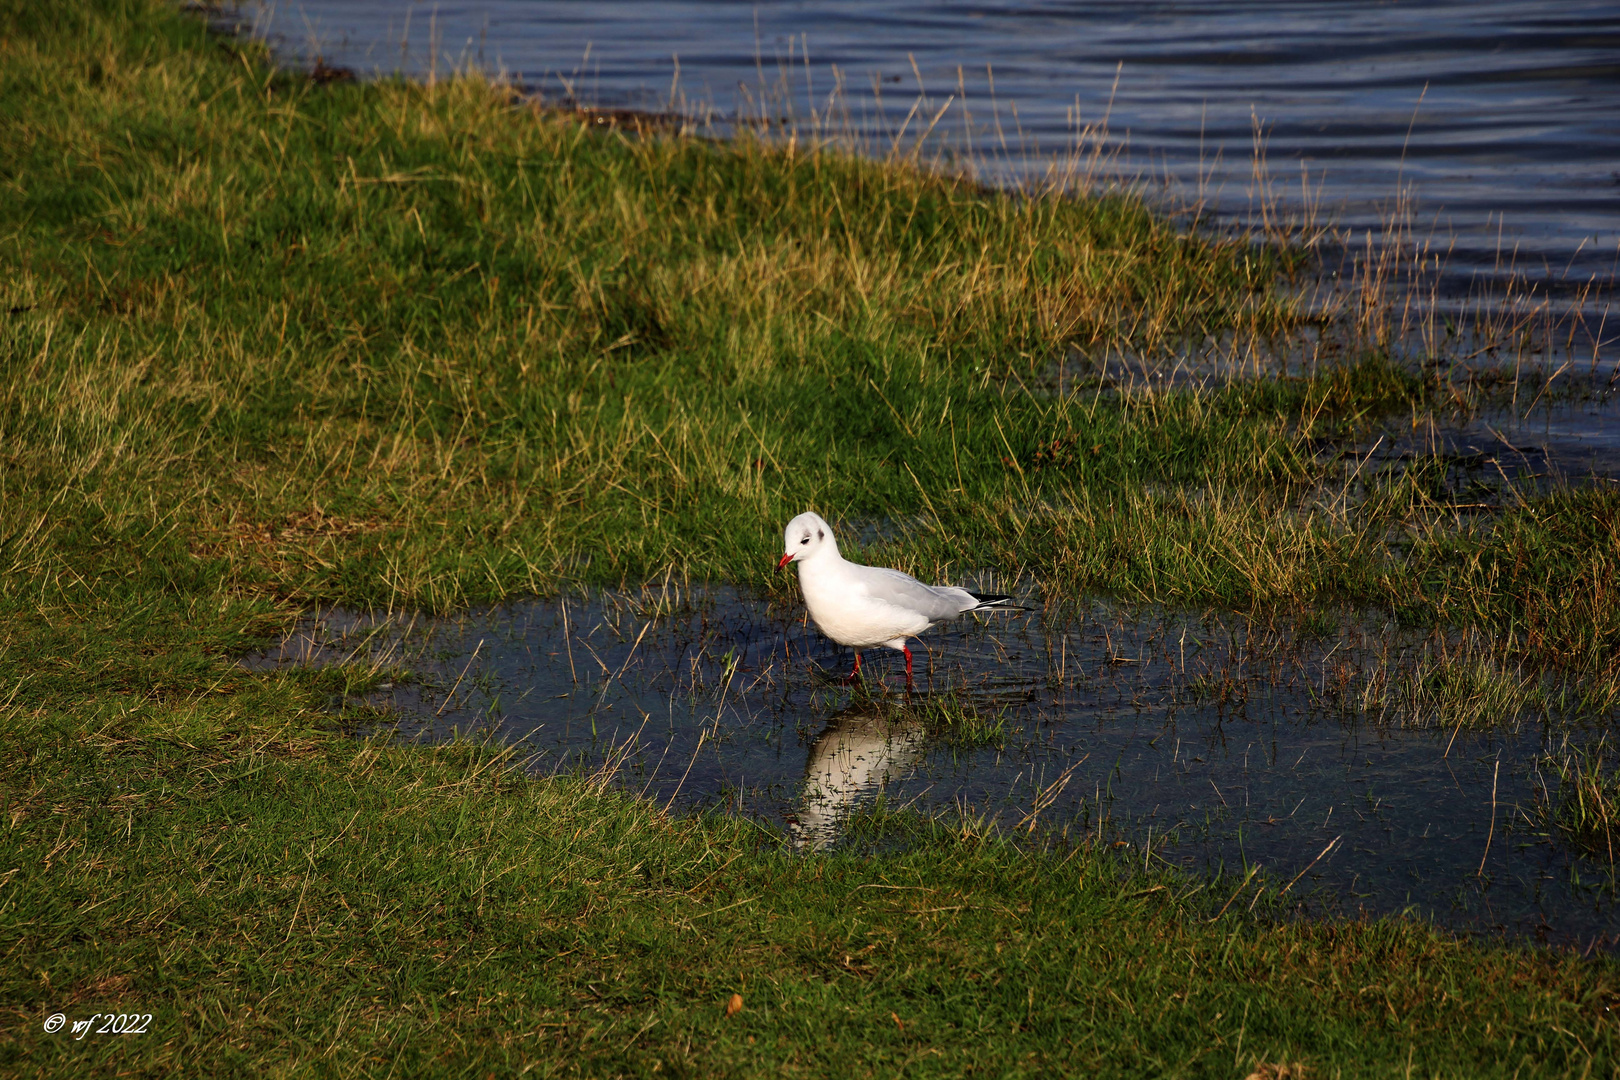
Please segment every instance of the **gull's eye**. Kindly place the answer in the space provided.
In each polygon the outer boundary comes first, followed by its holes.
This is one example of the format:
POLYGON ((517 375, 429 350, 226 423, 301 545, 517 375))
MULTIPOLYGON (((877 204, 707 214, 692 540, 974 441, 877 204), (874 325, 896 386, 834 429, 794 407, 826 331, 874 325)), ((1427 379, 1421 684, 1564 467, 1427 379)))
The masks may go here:
POLYGON ((809 541, 809 536, 805 536, 801 541, 801 544, 807 544, 809 541))

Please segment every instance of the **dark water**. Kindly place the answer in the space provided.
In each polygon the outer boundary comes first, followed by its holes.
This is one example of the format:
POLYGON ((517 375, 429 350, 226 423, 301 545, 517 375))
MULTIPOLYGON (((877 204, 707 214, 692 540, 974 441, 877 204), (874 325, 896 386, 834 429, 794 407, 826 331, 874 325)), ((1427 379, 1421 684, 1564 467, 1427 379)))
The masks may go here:
POLYGON ((928 137, 930 149, 968 156, 993 177, 1042 171, 1074 152, 1098 152, 1121 173, 1172 185, 1179 199, 1205 202, 1217 212, 1252 217, 1268 193, 1293 213, 1306 204, 1359 237, 1382 228, 1400 191, 1416 196, 1412 225, 1444 253, 1453 275, 1499 278, 1510 265, 1555 290, 1613 274, 1620 243, 1620 7, 1608 0, 1519 3, 1441 0, 1355 4, 1324 0, 1122 3, 817 0, 797 3, 456 0, 414 4, 390 0, 289 1, 244 11, 286 55, 374 71, 426 75, 469 63, 512 74, 553 101, 682 112, 721 123, 740 117, 788 117, 803 130, 854 130, 878 149, 911 147, 946 103, 928 137), (1256 180, 1256 136, 1265 143, 1266 178, 1256 180))
POLYGON ((1384 420, 1352 447, 1334 445, 1329 451, 1364 477, 1392 476, 1416 463, 1443 465, 1457 504, 1472 501, 1477 508, 1494 510, 1559 487, 1592 484, 1605 488, 1620 483, 1620 399, 1610 390, 1519 410, 1512 407, 1442 418, 1429 415, 1384 420))
POLYGON ((1592 733, 1527 701, 1431 692, 1439 649, 1486 664, 1465 642, 1412 635, 1360 620, 1305 629, 1216 613, 1132 612, 1090 603, 1057 618, 1038 611, 925 634, 915 694, 904 693, 902 667, 881 649, 868 653, 862 688, 841 685, 851 659, 804 626, 801 610, 723 592, 654 592, 514 604, 445 620, 369 619, 333 611, 305 625, 279 648, 248 660, 254 666, 342 660, 406 666, 427 681, 381 687, 365 700, 397 711, 401 735, 430 738, 483 731, 522 747, 533 771, 610 771, 619 783, 677 808, 713 806, 755 817, 801 849, 835 844, 848 817, 876 804, 919 811, 972 831, 1088 838, 1192 870, 1263 868, 1241 900, 1286 891, 1313 912, 1418 912, 1452 928, 1611 949, 1620 920, 1612 866, 1572 849, 1549 817, 1561 795, 1542 755, 1592 733))

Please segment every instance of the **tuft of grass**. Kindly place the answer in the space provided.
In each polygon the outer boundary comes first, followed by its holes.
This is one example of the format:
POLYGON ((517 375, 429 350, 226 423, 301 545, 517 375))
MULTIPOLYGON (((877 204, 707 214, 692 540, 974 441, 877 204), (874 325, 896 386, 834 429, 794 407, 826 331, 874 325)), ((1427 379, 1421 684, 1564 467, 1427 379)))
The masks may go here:
POLYGON ((1455 652, 1426 650, 1409 665, 1374 667, 1368 675, 1354 703, 1361 714, 1380 722, 1396 722, 1415 727, 1464 728, 1516 727, 1533 715, 1540 716, 1552 710, 1554 702, 1545 683, 1534 675, 1504 668, 1487 650, 1464 648, 1455 652))
POLYGON ((942 721, 941 728, 942 736, 946 744, 959 751, 1002 746, 1006 738, 1006 720, 1004 712, 998 712, 992 716, 978 711, 963 710, 942 721))
POLYGON ((919 703, 899 702, 889 703, 890 708, 904 711, 923 724, 932 738, 937 738, 955 750, 962 751, 1001 746, 1006 738, 1007 717, 1005 708, 992 711, 974 704, 955 691, 948 691, 943 694, 925 696, 919 703))
POLYGON ((1552 822, 1569 843, 1584 854, 1605 860, 1613 870, 1617 848, 1620 844, 1620 769, 1606 734, 1593 745, 1569 746, 1544 758, 1543 767, 1558 778, 1558 791, 1550 817, 1552 822))

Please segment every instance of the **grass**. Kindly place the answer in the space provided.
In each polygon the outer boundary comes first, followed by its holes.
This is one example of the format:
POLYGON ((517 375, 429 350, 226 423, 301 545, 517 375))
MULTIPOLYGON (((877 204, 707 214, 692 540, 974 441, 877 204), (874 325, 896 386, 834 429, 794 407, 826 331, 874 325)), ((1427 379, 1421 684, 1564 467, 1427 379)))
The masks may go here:
POLYGON ((1565 745, 1560 751, 1546 756, 1545 766, 1558 780, 1557 798, 1547 800, 1551 822, 1577 849, 1608 864, 1611 876, 1614 870, 1616 841, 1620 841, 1620 770, 1616 770, 1606 734, 1592 745, 1565 745))
POLYGON ((877 726, 916 726, 926 730, 931 738, 959 751, 1000 746, 1005 739, 1007 724, 1006 708, 991 708, 975 703, 952 689, 936 695, 925 695, 916 700, 887 694, 880 684, 871 685, 864 681, 854 684, 853 695, 844 714, 870 719, 877 726))
POLYGON ((150 0, 83 0, 47 7, 0 0, 0 755, 0 950, 1 1062, 8 1073, 467 1074, 1046 1073, 1230 1075, 1302 1061, 1320 1075, 1610 1075, 1616 1066, 1612 962, 1460 943, 1415 923, 1310 924, 1257 916, 1198 882, 1148 875, 1090 847, 1029 853, 940 831, 878 856, 793 857, 746 821, 670 818, 611 789, 523 778, 491 747, 404 748, 346 738, 318 706, 367 672, 247 673, 231 660, 315 602, 438 610, 564 585, 685 577, 769 589, 780 524, 804 507, 900 532, 865 553, 946 578, 994 565, 1038 575, 1049 592, 1246 606, 1372 605, 1493 635, 1514 663, 1559 667, 1599 687, 1616 676, 1619 498, 1574 488, 1467 515, 1421 469, 1365 476, 1348 450, 1375 419, 1425 420, 1453 399, 1375 353, 1301 377, 1215 378, 1166 391, 1118 391, 1094 376, 1097 359, 1122 353, 1166 363, 1188 342, 1284 340, 1306 317, 1277 281, 1301 260, 1285 248, 1179 233, 1131 198, 988 193, 962 180, 799 145, 628 136, 519 106, 484 80, 315 85, 150 0), (151 1037, 49 1037, 43 1016, 137 1009, 155 1015, 151 1037))
POLYGON ((1402 607, 1413 619, 1486 625, 1542 659, 1611 675, 1620 619, 1610 591, 1618 499, 1576 492, 1485 521, 1465 520, 1418 470, 1365 485, 1347 455, 1321 455, 1381 416, 1425 420, 1446 404, 1439 390, 1374 355, 1308 377, 1219 382, 1174 393, 1118 394, 1067 370, 1069 356, 1168 355, 1210 336, 1237 336, 1258 351, 1304 318, 1274 279, 1292 257, 1273 248, 1177 233, 1131 199, 988 194, 965 182, 821 151, 591 132, 570 119, 513 108, 503 89, 478 81, 318 86, 196 44, 198 28, 73 10, 43 38, 20 8, 6 46, 6 206, 0 209, 6 384, 0 410, 9 463, 0 496, 0 566, 89 598, 101 578, 165 560, 243 595, 439 610, 573 581, 616 582, 677 575, 783 588, 768 561, 781 521, 810 505, 846 521, 909 521, 904 543, 873 553, 945 576, 989 565, 1038 568, 1055 589, 1250 606, 1338 601, 1402 607))
POLYGON ((6 713, 8 910, 4 1061, 9 1074, 157 1073, 198 1066, 216 1074, 675 1074, 1037 1074, 1241 1076, 1261 1062, 1308 1062, 1315 1075, 1386 1075, 1410 1065, 1417 1076, 1607 1075, 1614 1064, 1615 1023, 1605 1012, 1620 993, 1614 966, 1573 956, 1471 946, 1409 924, 1257 921, 1229 881, 1208 887, 1085 847, 1030 853, 923 829, 883 855, 794 856, 738 818, 668 819, 644 801, 567 780, 536 783, 502 768, 510 759, 469 744, 422 749, 337 739, 297 726, 300 690, 235 675, 219 701, 182 710, 155 703, 89 717, 6 713), (45 1036, 39 1020, 57 1009, 76 1019, 110 1009, 154 1014, 149 1038, 45 1036), (744 1010, 728 1020, 722 1009, 732 992, 744 995, 744 1010))
POLYGON ((1357 713, 1380 722, 1397 721, 1409 726, 1437 726, 1454 730, 1516 727, 1526 721, 1553 715, 1601 714, 1613 704, 1607 700, 1589 701, 1576 689, 1502 664, 1491 644, 1472 637, 1456 641, 1440 641, 1403 664, 1374 665, 1357 692, 1346 696, 1357 713))

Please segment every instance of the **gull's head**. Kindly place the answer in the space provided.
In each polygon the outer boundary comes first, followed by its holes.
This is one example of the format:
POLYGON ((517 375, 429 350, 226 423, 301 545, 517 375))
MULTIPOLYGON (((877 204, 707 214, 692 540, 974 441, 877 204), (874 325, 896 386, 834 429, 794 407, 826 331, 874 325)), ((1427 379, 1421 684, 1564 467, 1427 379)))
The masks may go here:
POLYGON ((789 522, 784 533, 784 554, 779 561, 778 568, 786 567, 789 563, 807 561, 825 553, 837 554, 838 549, 831 527, 819 516, 811 511, 798 515, 789 522))

